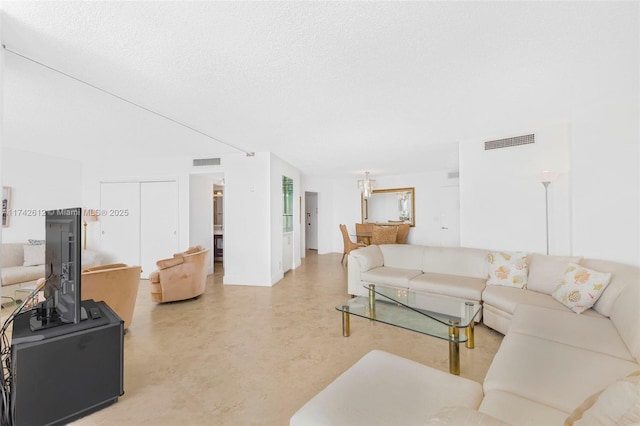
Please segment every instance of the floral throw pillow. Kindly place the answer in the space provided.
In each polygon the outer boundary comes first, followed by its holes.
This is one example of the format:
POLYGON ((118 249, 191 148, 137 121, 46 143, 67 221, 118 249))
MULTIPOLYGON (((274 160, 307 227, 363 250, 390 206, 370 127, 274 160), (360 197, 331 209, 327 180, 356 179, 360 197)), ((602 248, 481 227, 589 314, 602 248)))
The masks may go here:
POLYGON ((516 252, 517 253, 505 252, 489 252, 487 258, 489 277, 486 285, 498 285, 519 288, 524 288, 527 282, 528 270, 526 253, 516 252))
POLYGON ((562 303, 576 313, 581 313, 590 308, 596 303, 598 299, 609 283, 611 278, 611 273, 606 273, 595 271, 574 263, 569 263, 565 270, 564 277, 555 289, 552 295, 555 299, 562 303))

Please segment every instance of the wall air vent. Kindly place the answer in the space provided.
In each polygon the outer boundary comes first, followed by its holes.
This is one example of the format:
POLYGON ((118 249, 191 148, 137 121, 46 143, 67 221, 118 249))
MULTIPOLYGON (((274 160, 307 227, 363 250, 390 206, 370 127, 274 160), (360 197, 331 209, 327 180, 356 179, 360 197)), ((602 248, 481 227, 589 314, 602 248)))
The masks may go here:
POLYGON ((451 179, 459 178, 459 171, 448 172, 448 178, 451 179))
POLYGON ((219 158, 205 158, 203 159, 194 159, 193 162, 193 166, 207 166, 220 165, 221 163, 221 159, 219 158))
POLYGON ((488 150, 504 148, 522 145, 534 143, 535 141, 535 135, 533 134, 526 135, 513 137, 485 142, 485 150, 488 150))

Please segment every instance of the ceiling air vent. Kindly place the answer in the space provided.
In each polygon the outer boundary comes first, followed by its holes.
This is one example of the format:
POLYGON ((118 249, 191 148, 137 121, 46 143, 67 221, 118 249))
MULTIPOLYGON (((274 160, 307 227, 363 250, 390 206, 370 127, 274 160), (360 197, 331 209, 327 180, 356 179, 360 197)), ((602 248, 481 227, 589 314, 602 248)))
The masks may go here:
POLYGON ((488 150, 504 148, 522 145, 534 143, 535 141, 535 135, 533 134, 526 135, 513 137, 485 142, 485 150, 488 150))
POLYGON ((220 165, 221 163, 221 159, 219 158, 205 158, 203 159, 194 159, 193 162, 193 166, 207 166, 220 165))

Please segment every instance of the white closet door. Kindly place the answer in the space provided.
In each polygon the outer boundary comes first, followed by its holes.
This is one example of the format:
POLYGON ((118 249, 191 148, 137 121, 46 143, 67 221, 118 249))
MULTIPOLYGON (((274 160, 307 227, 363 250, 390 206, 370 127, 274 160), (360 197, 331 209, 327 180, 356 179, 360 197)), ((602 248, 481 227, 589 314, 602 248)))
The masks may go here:
POLYGON ((141 207, 140 222, 140 250, 141 256, 142 278, 148 278, 149 274, 157 269, 156 262, 161 259, 172 257, 175 252, 180 252, 178 233, 179 220, 178 213, 178 183, 174 181, 158 181, 154 182, 141 182, 140 187, 140 203, 141 207))
POLYGON ((103 263, 125 263, 129 265, 139 265, 140 259, 140 217, 139 182, 127 182, 125 183, 101 183, 100 204, 100 215, 98 219, 101 232, 101 240, 100 251, 103 258, 103 263))

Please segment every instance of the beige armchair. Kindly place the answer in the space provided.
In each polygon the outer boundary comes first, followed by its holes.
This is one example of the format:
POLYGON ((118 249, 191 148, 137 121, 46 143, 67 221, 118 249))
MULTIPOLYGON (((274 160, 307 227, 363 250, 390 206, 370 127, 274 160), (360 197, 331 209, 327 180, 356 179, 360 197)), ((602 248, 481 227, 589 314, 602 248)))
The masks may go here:
POLYGON ((124 329, 128 328, 132 321, 137 297, 141 271, 141 266, 129 266, 121 263, 119 264, 114 264, 91 267, 83 270, 81 277, 81 300, 92 299, 96 301, 104 301, 124 322, 124 329))
MULTIPOLYGON (((93 299, 95 301, 104 301, 124 322, 124 329, 128 328, 132 321, 136 302, 140 278, 141 266, 129 266, 125 264, 119 263, 92 267, 82 270, 81 279, 81 300, 93 299)), ((37 286, 43 286, 46 279, 42 278, 37 281, 37 286)))
POLYGON ((151 297, 152 301, 160 303, 189 299, 194 298, 204 293, 209 263, 209 249, 203 249, 200 245, 189 249, 183 252, 175 254, 172 258, 160 260, 156 263, 158 269, 150 274, 149 278, 151 290, 151 297))

